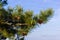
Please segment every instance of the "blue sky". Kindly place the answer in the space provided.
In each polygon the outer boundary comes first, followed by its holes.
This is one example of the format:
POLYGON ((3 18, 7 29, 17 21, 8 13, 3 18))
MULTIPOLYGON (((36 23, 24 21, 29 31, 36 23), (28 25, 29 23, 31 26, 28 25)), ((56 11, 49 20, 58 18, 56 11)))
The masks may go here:
POLYGON ((28 36, 24 39, 29 40, 60 40, 60 0, 15 0, 11 1, 13 0, 8 0, 8 6, 16 7, 14 6, 18 5, 22 6, 24 10, 29 10, 27 9, 33 10, 35 14, 38 14, 40 10, 44 10, 48 8, 53 8, 54 12, 54 16, 49 20, 50 21, 45 24, 40 25, 40 27, 35 28, 37 29, 32 30, 32 32, 28 34, 28 36))

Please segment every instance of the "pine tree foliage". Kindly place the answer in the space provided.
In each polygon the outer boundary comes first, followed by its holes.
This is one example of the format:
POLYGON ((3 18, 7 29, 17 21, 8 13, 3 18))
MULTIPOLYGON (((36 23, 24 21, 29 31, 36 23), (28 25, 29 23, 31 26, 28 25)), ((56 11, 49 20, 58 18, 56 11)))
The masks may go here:
MULTIPOLYGON (((6 11, 4 8, 0 9, 0 34, 4 36, 5 37, 9 37, 13 36, 17 33, 22 36, 26 36, 30 31, 31 29, 35 28, 35 26, 37 23, 42 24, 42 23, 46 23, 49 18, 53 15, 53 10, 51 9, 44 10, 40 11, 39 15, 33 15, 33 11, 31 10, 24 11, 22 7, 18 6, 14 7, 16 8, 8 7, 8 9, 6 11)), ((0 6, 4 4, 2 2, 1 0, 0 3, 1 5, 0 6)), ((7 3, 8 2, 4 3, 7 4, 7 3)), ((3 7, 4 6, 2 6, 2 7, 3 7)))

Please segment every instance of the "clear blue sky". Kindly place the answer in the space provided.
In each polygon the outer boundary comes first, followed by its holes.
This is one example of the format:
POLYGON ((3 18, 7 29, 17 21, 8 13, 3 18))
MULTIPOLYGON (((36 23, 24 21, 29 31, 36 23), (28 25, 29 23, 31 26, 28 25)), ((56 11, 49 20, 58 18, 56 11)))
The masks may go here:
POLYGON ((49 22, 45 24, 40 25, 40 27, 33 30, 32 31, 30 34, 29 33, 26 39, 27 40, 60 40, 60 0, 15 0, 11 1, 13 0, 8 0, 8 6, 16 7, 14 6, 19 5, 21 5, 22 6, 24 10, 29 10, 27 9, 33 10, 35 14, 38 14, 40 10, 44 9, 42 10, 49 8, 53 8, 55 12, 54 11, 54 15, 51 19, 50 21, 49 19, 49 22))

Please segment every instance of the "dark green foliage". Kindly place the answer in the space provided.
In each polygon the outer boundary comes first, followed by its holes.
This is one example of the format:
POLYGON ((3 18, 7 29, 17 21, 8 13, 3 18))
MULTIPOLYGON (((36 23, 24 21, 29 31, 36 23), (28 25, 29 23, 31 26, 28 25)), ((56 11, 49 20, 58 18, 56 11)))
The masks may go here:
POLYGON ((3 7, 4 6, 7 4, 7 0, 0 0, 0 5, 1 3, 3 7))
POLYGON ((11 37, 11 36, 14 36, 14 34, 16 34, 16 33, 22 36, 26 36, 30 32, 31 29, 35 28, 35 26, 37 23, 42 24, 42 23, 45 23, 51 15, 53 14, 53 10, 52 9, 44 10, 40 12, 40 14, 39 15, 33 15, 33 11, 29 10, 28 11, 24 11, 23 8, 20 7, 20 6, 17 6, 16 8, 11 8, 11 7, 8 7, 8 9, 6 10, 3 8, 3 6, 1 6, 1 5, 4 5, 7 4, 7 0, 4 0, 4 1, 0 0, 0 4, 2 4, 0 5, 1 7, 0 7, 0 34, 3 35, 4 37, 11 37), (20 29, 18 30, 18 29, 20 29))

